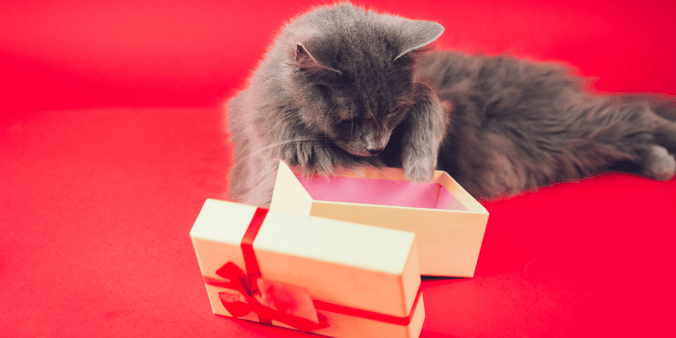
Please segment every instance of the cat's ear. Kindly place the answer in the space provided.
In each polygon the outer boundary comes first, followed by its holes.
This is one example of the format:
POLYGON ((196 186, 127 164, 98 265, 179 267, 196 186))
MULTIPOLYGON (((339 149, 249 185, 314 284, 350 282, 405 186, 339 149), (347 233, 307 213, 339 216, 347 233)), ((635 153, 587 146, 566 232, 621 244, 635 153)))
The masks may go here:
POLYGON ((313 68, 319 68, 342 74, 342 72, 334 68, 329 65, 328 57, 322 51, 317 42, 312 40, 305 43, 297 42, 295 52, 295 62, 302 67, 313 68))
POLYGON ((432 43, 444 32, 444 27, 440 24, 435 22, 416 20, 403 19, 398 21, 396 25, 398 33, 398 45, 399 49, 398 53, 393 60, 395 60, 411 51, 419 49, 432 43))

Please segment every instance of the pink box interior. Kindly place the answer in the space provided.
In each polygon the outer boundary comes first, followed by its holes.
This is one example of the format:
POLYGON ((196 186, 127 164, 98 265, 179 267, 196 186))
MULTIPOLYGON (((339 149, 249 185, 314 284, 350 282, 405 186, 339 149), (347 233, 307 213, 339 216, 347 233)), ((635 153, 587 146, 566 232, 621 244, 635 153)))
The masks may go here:
POLYGON ((305 178, 300 175, 295 176, 314 200, 393 206, 404 207, 436 209, 455 210, 468 210, 454 195, 439 183, 413 183, 405 181, 360 178, 348 177, 335 177, 329 178, 323 177, 305 178))

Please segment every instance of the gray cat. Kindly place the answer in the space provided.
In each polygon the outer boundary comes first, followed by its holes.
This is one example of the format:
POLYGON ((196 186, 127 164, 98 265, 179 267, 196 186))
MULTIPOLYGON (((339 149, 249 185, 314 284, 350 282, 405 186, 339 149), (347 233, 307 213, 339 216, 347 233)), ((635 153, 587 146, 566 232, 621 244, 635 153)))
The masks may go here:
POLYGON ((330 175, 335 167, 356 167, 367 165, 403 167, 407 178, 416 182, 431 182, 434 169, 447 171, 477 199, 490 199, 513 195, 557 182, 573 180, 607 169, 620 162, 632 163, 636 172, 660 180, 670 180, 676 171, 676 110, 670 100, 594 96, 585 91, 584 82, 559 65, 527 62, 508 57, 475 56, 446 51, 430 52, 428 46, 442 34, 444 28, 437 23, 411 20, 367 11, 347 3, 317 9, 290 22, 284 29, 250 80, 249 87, 228 103, 229 128, 235 148, 235 163, 230 176, 229 198, 235 201, 261 206, 269 206, 279 159, 302 167, 306 174, 330 175))

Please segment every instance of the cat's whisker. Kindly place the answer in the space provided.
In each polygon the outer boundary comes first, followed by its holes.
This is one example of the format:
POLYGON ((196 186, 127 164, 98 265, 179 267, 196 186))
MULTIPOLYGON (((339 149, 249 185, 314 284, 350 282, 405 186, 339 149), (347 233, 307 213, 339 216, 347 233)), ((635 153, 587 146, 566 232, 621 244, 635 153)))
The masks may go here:
POLYGON ((299 138, 288 140, 283 141, 264 147, 257 150, 253 152, 245 157, 241 159, 239 159, 239 161, 243 161, 259 153, 268 149, 286 144, 297 142, 306 141, 314 141, 318 142, 322 140, 321 138, 310 138, 307 137, 303 138, 299 138))
POLYGON ((324 115, 326 116, 325 118, 324 135, 325 136, 324 141, 325 146, 328 146, 327 138, 328 138, 326 131, 328 126, 329 115, 328 113, 324 115))

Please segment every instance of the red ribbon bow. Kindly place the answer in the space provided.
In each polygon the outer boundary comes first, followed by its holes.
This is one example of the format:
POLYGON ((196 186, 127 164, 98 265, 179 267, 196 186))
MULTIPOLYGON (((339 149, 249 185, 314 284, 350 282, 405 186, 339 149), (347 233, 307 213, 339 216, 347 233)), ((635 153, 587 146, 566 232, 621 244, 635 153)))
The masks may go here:
POLYGON ((219 297, 226 310, 234 317, 241 317, 253 312, 257 314, 260 322, 270 324, 274 320, 304 331, 311 331, 328 327, 326 317, 317 312, 306 289, 284 283, 267 280, 259 277, 253 278, 247 277, 240 268, 231 262, 228 262, 215 273, 226 280, 220 280, 206 277, 204 281, 208 284, 233 290, 239 292, 235 294, 226 292, 219 292, 219 297))
POLYGON ((238 294, 220 292, 219 297, 226 310, 234 317, 241 317, 253 312, 257 314, 261 323, 271 324, 275 320, 303 331, 311 331, 328 327, 325 315, 318 314, 306 288, 269 280, 262 278, 253 247, 253 243, 268 211, 267 209, 257 208, 241 242, 242 251, 248 275, 232 262, 227 263, 215 272, 226 281, 205 277, 205 283, 237 291, 238 294))

